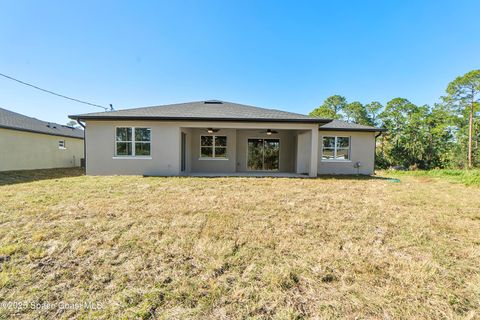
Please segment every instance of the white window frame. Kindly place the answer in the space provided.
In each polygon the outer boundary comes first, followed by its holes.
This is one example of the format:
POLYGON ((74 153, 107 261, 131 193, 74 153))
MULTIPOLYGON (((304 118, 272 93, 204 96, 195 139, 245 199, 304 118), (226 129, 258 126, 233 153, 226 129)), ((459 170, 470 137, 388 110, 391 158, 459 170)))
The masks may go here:
POLYGON ((66 140, 59 140, 58 143, 58 148, 62 150, 66 150, 67 149, 66 146, 66 140))
MULTIPOLYGON (((351 154, 351 140, 352 142, 351 136, 340 136, 324 135, 326 136, 322 136, 321 143, 322 147, 321 160, 323 162, 351 162, 352 155, 351 154), (323 158, 324 148, 325 150, 324 143, 324 138, 334 138, 335 143, 333 148, 334 154, 334 158, 332 159, 325 159, 323 158), (337 142, 338 138, 348 138, 349 142, 349 144, 348 148, 343 147, 337 147, 337 142), (348 153, 349 159, 337 159, 337 150, 346 150, 348 149, 348 153)), ((328 149, 332 149, 330 148, 325 148, 328 149)))
POLYGON ((229 160, 228 157, 229 153, 228 152, 228 136, 224 134, 219 135, 217 134, 201 134, 199 137, 199 160, 229 160), (218 146, 226 149, 226 157, 216 157, 215 154, 215 147, 216 149, 215 142, 215 137, 225 137, 226 139, 226 146, 218 146), (202 146, 202 137, 206 137, 208 136, 212 137, 212 146, 202 146), (202 157, 202 147, 205 148, 212 148, 212 157, 202 157))
POLYGON ((151 155, 152 153, 152 131, 151 127, 139 126, 116 126, 114 130, 114 154, 113 159, 152 159, 151 155), (138 155, 140 156, 135 155, 135 143, 137 142, 135 139, 135 129, 149 129, 150 131, 150 140, 148 141, 138 141, 138 143, 150 143, 150 155, 138 155), (132 155, 117 155, 117 142, 133 143, 132 144, 132 155), (119 129, 120 128, 128 128, 132 129, 132 136, 131 141, 117 141, 117 129, 119 129))

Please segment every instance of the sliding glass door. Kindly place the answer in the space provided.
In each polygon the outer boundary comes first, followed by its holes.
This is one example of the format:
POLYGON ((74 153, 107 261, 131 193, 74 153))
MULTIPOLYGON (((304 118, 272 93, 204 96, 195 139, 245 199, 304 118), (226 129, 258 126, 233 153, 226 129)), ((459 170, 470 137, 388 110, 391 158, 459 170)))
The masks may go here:
POLYGON ((261 171, 279 171, 279 150, 280 144, 279 139, 267 139, 257 138, 255 139, 248 139, 248 150, 247 169, 254 171, 254 170, 261 171))

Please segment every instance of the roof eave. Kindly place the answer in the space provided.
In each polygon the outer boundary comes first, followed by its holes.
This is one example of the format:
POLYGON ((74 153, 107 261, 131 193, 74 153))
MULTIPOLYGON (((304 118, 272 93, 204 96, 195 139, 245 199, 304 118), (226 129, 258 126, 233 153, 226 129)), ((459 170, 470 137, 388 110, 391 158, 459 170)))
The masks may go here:
POLYGON ((290 123, 328 123, 332 120, 328 119, 318 119, 314 118, 308 119, 285 119, 263 118, 214 118, 192 117, 173 117, 141 116, 99 116, 77 115, 69 115, 68 118, 75 120, 110 120, 121 121, 144 120, 178 121, 195 121, 232 122, 267 122, 290 123))
POLYGON ((350 128, 325 128, 319 127, 319 131, 339 131, 358 132, 386 132, 387 130, 388 129, 382 128, 350 128))

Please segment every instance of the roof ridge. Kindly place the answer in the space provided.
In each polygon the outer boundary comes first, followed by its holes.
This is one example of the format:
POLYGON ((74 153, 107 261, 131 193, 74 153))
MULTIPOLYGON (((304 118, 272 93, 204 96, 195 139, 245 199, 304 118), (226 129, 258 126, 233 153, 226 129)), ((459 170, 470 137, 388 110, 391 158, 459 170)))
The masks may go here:
POLYGON ((12 130, 28 131, 37 133, 55 135, 66 136, 76 138, 83 138, 84 131, 78 128, 71 127, 66 125, 55 122, 50 122, 32 117, 0 107, 0 127, 12 130))
POLYGON ((352 125, 362 126, 366 127, 375 128, 374 126, 366 125, 357 123, 344 120, 340 119, 333 119, 333 121, 343 122, 344 123, 352 125))
POLYGON ((47 122, 42 120, 41 120, 34 117, 28 116, 11 110, 4 108, 0 107, 0 109, 1 109, 9 113, 12 113, 22 117, 24 117, 32 119, 39 121, 47 122))
POLYGON ((200 101, 186 102, 173 104, 141 107, 124 109, 113 111, 100 112, 72 115, 68 116, 73 119, 81 119, 108 118, 117 119, 121 118, 142 119, 189 120, 214 120, 218 121, 222 120, 229 121, 237 120, 252 121, 272 121, 319 122, 325 122, 331 119, 324 119, 290 111, 271 108, 260 107, 222 100, 214 100, 218 103, 208 103, 209 99, 200 101))
POLYGON ((61 126, 62 124, 57 123, 43 120, 33 117, 29 116, 13 111, 12 111, 8 109, 2 108, 0 106, 0 110, 1 109, 9 113, 12 113, 18 116, 34 120, 40 122, 48 124, 54 124, 59 125, 61 126))
POLYGON ((387 130, 384 128, 373 126, 366 125, 350 122, 344 120, 338 119, 332 119, 332 121, 323 125, 319 126, 320 130, 341 131, 374 131, 378 132, 385 131, 387 130))
MULTIPOLYGON (((298 113, 288 111, 277 109, 262 107, 258 107, 250 105, 235 103, 236 102, 222 101, 223 102, 237 105, 249 107, 257 109, 272 110, 270 111, 282 112, 301 116, 305 116, 309 117, 311 116, 298 113)), ((311 117, 312 118, 317 118, 315 117, 311 117)))
POLYGON ((162 107, 173 106, 185 104, 199 103, 203 103, 205 101, 193 101, 191 102, 176 103, 170 104, 165 104, 150 106, 136 107, 132 108, 128 108, 116 110, 109 110, 102 112, 94 112, 82 114, 82 115, 97 114, 112 114, 120 111, 133 110, 148 109, 162 107))
POLYGON ((121 109, 112 111, 96 112, 86 113, 81 115, 98 114, 112 114, 123 111, 129 111, 150 109, 164 107, 171 107, 181 105, 199 104, 203 104, 208 101, 216 101, 223 102, 215 105, 220 105, 229 104, 238 106, 243 107, 247 107, 255 109, 261 109, 290 114, 315 119, 320 119, 320 118, 294 112, 283 110, 273 108, 259 107, 247 104, 243 104, 224 100, 212 99, 207 100, 203 100, 187 102, 183 102, 170 104, 163 104, 151 106, 147 106, 130 108, 121 109))

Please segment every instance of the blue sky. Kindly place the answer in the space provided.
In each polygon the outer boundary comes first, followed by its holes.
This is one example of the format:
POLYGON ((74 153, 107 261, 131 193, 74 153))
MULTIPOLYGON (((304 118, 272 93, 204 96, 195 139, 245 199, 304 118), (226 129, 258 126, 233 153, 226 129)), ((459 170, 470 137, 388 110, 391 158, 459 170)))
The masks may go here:
MULTIPOLYGON (((66 95, 104 105, 111 103, 118 109, 208 99, 218 99, 303 113, 308 113, 330 95, 337 94, 365 103, 375 100, 385 103, 395 97, 405 97, 418 104, 433 104, 443 94, 448 82, 470 70, 479 68, 480 56, 480 1, 366 1, 164 1, 0 1, 0 72, 66 95)), ((54 97, 0 77, 0 107, 50 121, 66 123, 68 114, 100 111, 95 108, 54 97)))

